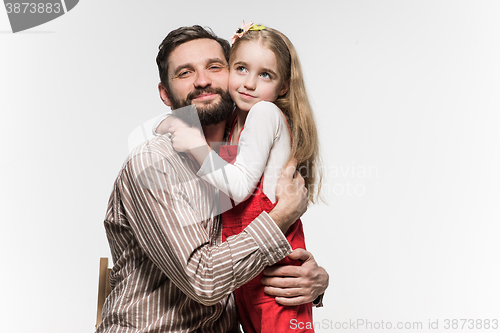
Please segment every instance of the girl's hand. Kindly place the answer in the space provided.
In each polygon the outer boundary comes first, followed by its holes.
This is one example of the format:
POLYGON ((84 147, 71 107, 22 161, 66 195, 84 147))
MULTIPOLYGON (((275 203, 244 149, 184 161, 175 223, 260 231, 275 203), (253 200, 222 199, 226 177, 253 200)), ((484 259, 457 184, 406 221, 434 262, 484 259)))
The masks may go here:
POLYGON ((168 130, 172 127, 189 127, 185 122, 173 115, 169 115, 171 116, 166 117, 158 126, 156 129, 156 134, 161 135, 163 135, 171 131, 168 130))
POLYGON ((186 152, 190 153, 197 148, 202 147, 207 145, 203 135, 199 129, 195 127, 189 127, 186 125, 184 126, 171 126, 169 129, 169 133, 171 133, 171 139, 174 149, 179 152, 186 152))

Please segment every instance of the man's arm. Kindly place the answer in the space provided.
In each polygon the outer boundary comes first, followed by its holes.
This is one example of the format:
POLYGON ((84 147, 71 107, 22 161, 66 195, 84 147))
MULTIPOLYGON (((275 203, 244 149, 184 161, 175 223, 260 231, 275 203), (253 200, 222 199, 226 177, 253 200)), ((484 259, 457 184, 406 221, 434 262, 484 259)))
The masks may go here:
MULTIPOLYGON (((280 229, 287 228, 295 221, 295 216, 291 217, 282 207, 276 209, 278 228, 268 214, 264 212, 251 223, 241 234, 230 237, 224 244, 214 245, 209 231, 203 221, 207 218, 201 218, 193 208, 189 198, 183 188, 192 184, 175 184, 178 168, 173 168, 167 160, 155 158, 151 163, 146 160, 155 154, 143 154, 133 158, 124 169, 120 185, 120 192, 130 193, 130 198, 122 197, 122 202, 127 212, 127 217, 137 240, 148 256, 186 295, 205 305, 213 305, 231 292, 254 277, 266 266, 274 264, 291 252, 289 245, 280 229)), ((289 179, 289 182, 283 181, 283 187, 289 189, 282 196, 286 202, 289 196, 298 196, 292 191, 297 180, 289 179)), ((290 211, 295 212, 304 208, 295 208, 290 211)))
MULTIPOLYGON (((322 296, 328 285, 329 276, 323 268, 318 266, 311 253, 303 249, 296 249, 288 256, 292 259, 304 261, 301 266, 288 265, 288 266, 269 267, 264 270, 264 275, 269 276, 263 279, 262 283, 267 286, 265 292, 276 297, 277 302, 284 305, 296 305, 303 304, 315 301, 315 306, 322 306, 322 296)), ((270 212, 270 215, 285 233, 292 224, 305 212, 307 205, 307 190, 304 184, 304 180, 296 170, 296 160, 292 159, 285 169, 277 184, 276 191, 276 195, 278 202, 275 208, 280 210, 270 212), (290 178, 294 175, 293 179, 290 178)))

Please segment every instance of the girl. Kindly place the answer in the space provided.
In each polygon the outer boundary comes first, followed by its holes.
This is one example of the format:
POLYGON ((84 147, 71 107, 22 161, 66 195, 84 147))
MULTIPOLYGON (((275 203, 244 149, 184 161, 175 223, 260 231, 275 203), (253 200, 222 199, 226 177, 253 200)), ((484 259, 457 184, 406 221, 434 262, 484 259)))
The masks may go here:
MULTIPOLYGON (((276 183, 281 173, 281 169, 292 156, 298 161, 298 169, 305 181, 310 203, 318 198, 320 179, 318 164, 318 137, 312 112, 306 93, 301 70, 296 51, 289 39, 277 30, 251 23, 237 30, 234 36, 229 62, 229 92, 236 106, 234 120, 230 122, 229 146, 221 146, 220 156, 210 149, 197 128, 171 127, 173 147, 178 151, 191 153, 201 165, 198 175, 222 191, 239 204, 222 214, 223 239, 239 233, 264 210, 268 212, 274 208, 276 183)), ((284 306, 277 304, 274 298, 265 294, 261 282, 262 273, 235 291, 239 320, 246 332, 288 332, 294 322, 303 324, 294 326, 304 328, 304 332, 312 332, 312 305, 284 306)), ((293 249, 305 247, 302 224, 299 218, 286 232, 286 237, 293 249)), ((301 264, 285 257, 279 264, 301 264)))

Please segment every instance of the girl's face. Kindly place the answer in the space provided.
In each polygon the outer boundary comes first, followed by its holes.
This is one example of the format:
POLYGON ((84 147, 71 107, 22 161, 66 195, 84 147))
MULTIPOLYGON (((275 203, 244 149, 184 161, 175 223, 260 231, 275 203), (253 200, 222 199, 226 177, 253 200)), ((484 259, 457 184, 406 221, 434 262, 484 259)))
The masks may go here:
POLYGON ((278 73, 278 67, 277 60, 273 52, 257 41, 245 41, 240 44, 233 57, 230 61, 229 90, 232 99, 241 111, 249 111, 251 107, 261 100, 266 101, 273 102, 287 91, 288 85, 283 83, 282 79, 278 73))

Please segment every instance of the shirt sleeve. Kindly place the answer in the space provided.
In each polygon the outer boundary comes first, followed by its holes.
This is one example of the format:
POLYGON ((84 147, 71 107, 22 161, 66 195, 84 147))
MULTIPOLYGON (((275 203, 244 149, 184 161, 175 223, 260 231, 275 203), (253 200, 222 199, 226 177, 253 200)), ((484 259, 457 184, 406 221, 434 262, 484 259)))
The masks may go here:
POLYGON ((265 102, 261 101, 253 106, 250 111, 245 122, 244 128, 239 139, 237 156, 234 164, 228 163, 213 151, 206 157, 198 172, 199 176, 217 188, 225 193, 235 201, 241 202, 247 199, 253 192, 264 172, 269 156, 270 151, 278 134, 280 122, 280 117, 283 117, 281 111, 277 106, 270 102, 265 102))
POLYGON ((158 118, 155 122, 152 128, 152 132, 154 136, 156 136, 161 135, 157 133, 157 130, 162 121, 173 114, 171 113, 173 112, 169 111, 164 114, 158 117, 158 118))
POLYGON ((168 160, 141 153, 132 158, 125 166, 117 185, 128 221, 137 241, 146 254, 183 293, 200 303, 208 306, 215 304, 237 288, 256 276, 265 266, 274 264, 290 253, 291 248, 283 234, 267 213, 263 212, 240 234, 230 237, 223 244, 214 244, 206 221, 202 221, 190 202, 183 187, 176 183, 177 173, 183 171, 172 166, 168 160))

